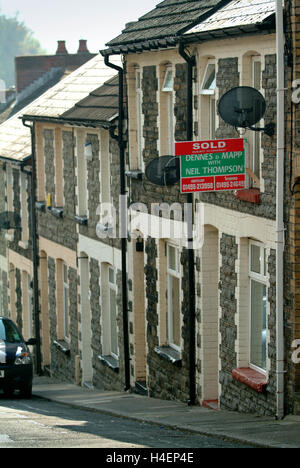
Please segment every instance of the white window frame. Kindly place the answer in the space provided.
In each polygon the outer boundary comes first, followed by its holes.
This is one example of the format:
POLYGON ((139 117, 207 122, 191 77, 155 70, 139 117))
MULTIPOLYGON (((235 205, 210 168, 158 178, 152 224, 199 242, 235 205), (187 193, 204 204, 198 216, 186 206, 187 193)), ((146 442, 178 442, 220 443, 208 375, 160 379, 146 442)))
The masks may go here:
MULTIPOLYGON (((203 100, 200 106, 205 105, 208 110, 209 116, 209 135, 206 136, 211 140, 215 140, 216 126, 216 118, 217 114, 216 109, 216 61, 213 59, 209 59, 206 66, 202 82, 199 91, 200 97, 203 100), (215 84, 212 89, 205 88, 205 84, 209 77, 209 70, 213 65, 215 72, 215 84)), ((202 121, 202 118, 199 119, 202 121)))
POLYGON ((161 88, 162 93, 166 93, 168 98, 168 143, 169 155, 174 155, 175 135, 175 127, 174 104, 174 75, 172 67, 168 66, 165 71, 162 89, 161 88), (171 73, 172 86, 169 86, 169 77, 171 73))
POLYGON ((70 338, 69 333, 70 335, 70 331, 69 326, 70 326, 69 307, 69 292, 68 271, 68 267, 66 263, 62 261, 62 277, 63 299, 63 316, 64 322, 63 320, 64 328, 64 338, 66 342, 69 342, 70 338))
MULTIPOLYGON (((11 166, 7 164, 6 169, 6 210, 10 212, 14 212, 14 198, 13 181, 14 177, 13 174, 13 170, 11 166)), ((5 235, 6 240, 12 241, 14 236, 14 230, 10 228, 5 235)))
POLYGON ((33 297, 33 293, 31 285, 31 278, 29 274, 27 273, 26 277, 27 295, 27 304, 28 324, 28 337, 29 339, 33 337, 34 336, 33 329, 33 301, 32 303, 33 297))
POLYGON ((117 294, 116 275, 116 271, 113 267, 109 265, 107 270, 108 272, 108 286, 109 292, 108 299, 109 331, 109 351, 111 356, 117 360, 119 359, 118 353, 117 351, 117 355, 113 350, 112 337, 112 326, 116 327, 115 328, 117 340, 117 341, 116 345, 118 349, 118 338, 117 315, 117 294), (112 323, 111 308, 111 293, 112 291, 115 295, 115 324, 112 323), (113 281, 111 281, 110 276, 111 271, 113 274, 113 281))
POLYGON ((27 194, 28 186, 28 182, 27 175, 21 172, 20 173, 20 195, 21 217, 21 224, 22 228, 21 232, 22 246, 24 248, 28 248, 29 234, 29 222, 28 203, 27 194))
POLYGON ((175 278, 179 280, 179 318, 179 324, 180 336, 179 338, 181 343, 181 314, 180 287, 181 283, 180 278, 180 252, 178 246, 170 243, 166 243, 167 255, 166 254, 167 261, 167 295, 168 299, 167 308, 167 327, 168 325, 167 337, 168 345, 174 349, 179 352, 181 351, 181 345, 179 346, 172 341, 174 341, 173 330, 174 330, 173 323, 174 318, 173 314, 172 301, 172 279, 175 278), (175 270, 171 269, 169 264, 170 257, 169 248, 175 248, 175 263, 176 261, 175 270))
POLYGON ((200 94, 203 95, 215 95, 216 85, 211 89, 210 89, 204 86, 209 76, 209 71, 210 67, 214 66, 215 70, 215 81, 216 79, 216 64, 215 60, 211 59, 209 59, 207 63, 203 79, 201 85, 200 90, 200 94))
MULTIPOLYGON (((252 351, 251 346, 252 348, 252 281, 259 283, 266 287, 266 301, 268 293, 267 276, 267 250, 264 244, 254 241, 249 242, 249 265, 250 295, 250 299, 249 330, 249 364, 251 368, 260 372, 260 373, 267 374, 267 369, 264 369, 251 362, 252 351), (254 245, 260 249, 260 273, 252 271, 252 248, 254 245)), ((267 309, 266 311, 266 368, 267 366, 268 351, 267 328, 267 309)))
POLYGON ((136 69, 135 73, 136 89, 136 110, 137 132, 137 143, 138 169, 142 171, 143 165, 143 151, 144 147, 143 134, 143 111, 142 107, 143 103, 142 77, 142 73, 141 69, 136 69))

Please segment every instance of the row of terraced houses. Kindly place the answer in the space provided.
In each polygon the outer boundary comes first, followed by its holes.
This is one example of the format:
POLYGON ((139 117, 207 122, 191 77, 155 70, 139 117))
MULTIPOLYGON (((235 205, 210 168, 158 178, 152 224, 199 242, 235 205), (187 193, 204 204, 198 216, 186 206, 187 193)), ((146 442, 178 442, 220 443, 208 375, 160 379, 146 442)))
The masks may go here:
POLYGON ((0 212, 14 212, 20 216, 20 226, 0 230, 0 314, 12 316, 22 330, 25 338, 38 337, 38 344, 35 350, 36 370, 79 385, 122 391, 135 391, 156 398, 173 399, 195 405, 268 415, 299 412, 300 370, 297 357, 297 341, 300 337, 299 250, 300 183, 298 109, 291 97, 300 70, 297 45, 300 0, 285 1, 285 118, 284 221, 285 225, 283 326, 278 330, 278 305, 276 299, 276 255, 277 249, 276 204, 277 129, 273 137, 261 132, 236 129, 223 121, 218 110, 218 102, 227 91, 240 85, 255 88, 264 96, 267 107, 261 126, 277 122, 277 95, 276 2, 269 0, 164 0, 136 22, 127 24, 121 35, 110 41, 105 49, 0 125, 0 212), (154 185, 145 174, 149 163, 160 156, 174 155, 174 142, 241 137, 246 138, 248 189, 240 191, 182 194, 178 182, 172 186, 154 185), (187 200, 192 201, 194 217, 200 212, 204 240, 191 251, 183 237, 156 235, 149 228, 165 216, 163 207, 176 205, 183 214, 187 200), (284 335, 284 373, 278 370, 278 332, 284 335), (124 222, 124 213, 130 213, 130 219, 124 222), (284 382, 283 389, 278 388, 280 377, 284 382), (283 408, 277 405, 282 396, 283 408))

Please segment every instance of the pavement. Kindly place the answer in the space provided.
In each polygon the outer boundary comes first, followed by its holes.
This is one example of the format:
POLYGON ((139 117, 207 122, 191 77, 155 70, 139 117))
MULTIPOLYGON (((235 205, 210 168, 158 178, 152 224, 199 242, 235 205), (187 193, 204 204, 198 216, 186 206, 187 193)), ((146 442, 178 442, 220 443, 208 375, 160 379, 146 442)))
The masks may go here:
POLYGON ((277 421, 271 417, 261 417, 253 415, 198 407, 190 407, 181 402, 167 401, 151 398, 133 393, 122 393, 111 391, 84 388, 55 380, 49 377, 43 377, 34 378, 33 392, 34 396, 73 407, 111 415, 117 417, 153 424, 169 428, 182 430, 208 436, 216 436, 226 440, 235 441, 249 444, 257 447, 268 448, 300 448, 300 416, 289 415, 283 421, 277 421))

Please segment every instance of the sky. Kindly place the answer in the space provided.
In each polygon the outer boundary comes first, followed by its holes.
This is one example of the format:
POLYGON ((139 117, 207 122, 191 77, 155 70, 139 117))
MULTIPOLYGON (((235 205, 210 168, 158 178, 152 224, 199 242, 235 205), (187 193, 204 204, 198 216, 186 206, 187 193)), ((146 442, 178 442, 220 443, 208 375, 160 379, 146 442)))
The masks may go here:
POLYGON ((55 54, 58 40, 66 40, 67 49, 69 53, 76 53, 78 49, 79 39, 87 39, 90 52, 96 53, 101 49, 106 48, 105 44, 120 34, 128 22, 135 21, 140 17, 153 9, 162 0, 113 0, 52 0, 47 2, 38 0, 0 0, 0 13, 10 17, 18 13, 18 18, 34 33, 34 37, 40 41, 42 47, 50 54, 55 54))

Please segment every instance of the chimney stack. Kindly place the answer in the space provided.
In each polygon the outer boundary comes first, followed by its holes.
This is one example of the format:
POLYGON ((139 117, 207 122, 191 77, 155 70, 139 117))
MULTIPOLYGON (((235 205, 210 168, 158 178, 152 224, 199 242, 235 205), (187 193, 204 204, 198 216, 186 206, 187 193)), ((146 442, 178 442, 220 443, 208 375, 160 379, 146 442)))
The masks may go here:
POLYGON ((58 46, 57 48, 56 55, 67 55, 68 53, 67 49, 66 48, 66 41, 58 41, 58 46))
POLYGON ((79 48, 77 53, 80 54, 89 54, 89 51, 87 47, 87 40, 80 40, 79 43, 79 48))

